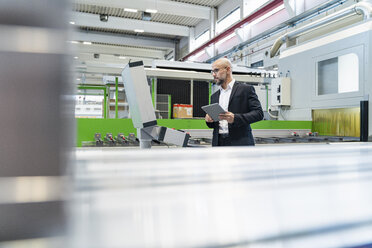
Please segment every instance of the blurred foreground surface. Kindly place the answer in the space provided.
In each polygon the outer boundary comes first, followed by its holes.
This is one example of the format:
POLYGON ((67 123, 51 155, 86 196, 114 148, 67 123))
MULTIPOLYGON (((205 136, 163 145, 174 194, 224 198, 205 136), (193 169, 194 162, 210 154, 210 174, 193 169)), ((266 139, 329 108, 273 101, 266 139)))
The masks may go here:
POLYGON ((137 149, 78 149, 76 153, 77 162, 74 173, 75 188, 70 206, 70 240, 72 247, 281 247, 354 247, 372 243, 372 162, 372 145, 368 144, 349 144, 286 146, 275 146, 187 149, 154 149, 145 151, 137 149))

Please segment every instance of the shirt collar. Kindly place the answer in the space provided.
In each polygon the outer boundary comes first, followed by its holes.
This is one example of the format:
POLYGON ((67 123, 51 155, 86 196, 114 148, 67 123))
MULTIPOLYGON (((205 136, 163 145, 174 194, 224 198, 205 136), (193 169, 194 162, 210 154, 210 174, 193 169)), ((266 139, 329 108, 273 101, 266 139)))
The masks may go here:
POLYGON ((233 87, 235 82, 235 79, 233 79, 227 86, 226 90, 223 89, 222 86, 219 86, 221 91, 225 91, 232 90, 233 87))

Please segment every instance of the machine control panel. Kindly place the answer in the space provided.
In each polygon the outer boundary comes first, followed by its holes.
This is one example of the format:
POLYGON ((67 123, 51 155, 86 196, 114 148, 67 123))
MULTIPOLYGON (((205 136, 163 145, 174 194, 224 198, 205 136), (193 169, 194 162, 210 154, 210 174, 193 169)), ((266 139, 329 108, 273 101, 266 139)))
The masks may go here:
POLYGON ((290 94, 291 90, 290 91, 291 85, 291 81, 289 77, 280 77, 272 80, 271 85, 271 105, 274 106, 289 106, 291 103, 291 98, 290 94))

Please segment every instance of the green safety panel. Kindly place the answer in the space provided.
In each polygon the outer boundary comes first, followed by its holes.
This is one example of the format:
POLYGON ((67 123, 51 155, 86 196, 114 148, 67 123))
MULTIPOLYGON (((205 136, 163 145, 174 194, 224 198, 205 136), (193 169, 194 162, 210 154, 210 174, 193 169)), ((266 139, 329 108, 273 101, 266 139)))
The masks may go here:
MULTIPOLYGON (((94 141, 94 137, 95 133, 101 133, 103 139, 106 135, 106 133, 111 133, 115 138, 118 133, 123 133, 126 137, 130 133, 137 133, 135 128, 133 126, 131 119, 101 119, 81 118, 77 118, 77 146, 81 147, 83 141, 94 141)), ((251 125, 253 129, 312 129, 312 121, 265 121, 267 120, 255 123, 251 125)), ((157 121, 159 126, 164 126, 169 128, 182 129, 209 129, 205 123, 204 119, 159 119, 157 121)))

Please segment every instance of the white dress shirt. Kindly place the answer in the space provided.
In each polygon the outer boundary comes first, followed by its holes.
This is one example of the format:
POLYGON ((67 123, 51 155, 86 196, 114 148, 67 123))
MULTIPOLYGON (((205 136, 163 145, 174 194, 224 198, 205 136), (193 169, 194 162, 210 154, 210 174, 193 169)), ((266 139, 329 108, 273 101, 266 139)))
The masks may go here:
MULTIPOLYGON (((227 85, 226 89, 223 89, 220 85, 220 90, 219 103, 224 110, 227 111, 228 111, 228 107, 229 101, 231 95, 232 89, 234 85, 235 81, 235 79, 234 79, 227 85)), ((227 134, 229 133, 228 128, 228 124, 227 120, 223 120, 219 121, 219 134, 227 134)))

